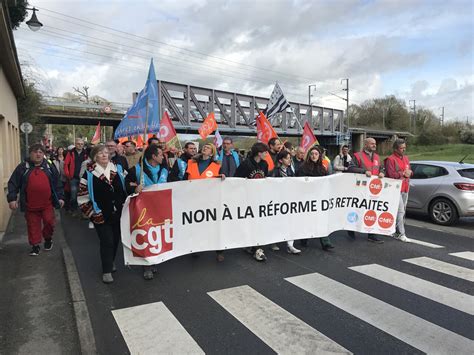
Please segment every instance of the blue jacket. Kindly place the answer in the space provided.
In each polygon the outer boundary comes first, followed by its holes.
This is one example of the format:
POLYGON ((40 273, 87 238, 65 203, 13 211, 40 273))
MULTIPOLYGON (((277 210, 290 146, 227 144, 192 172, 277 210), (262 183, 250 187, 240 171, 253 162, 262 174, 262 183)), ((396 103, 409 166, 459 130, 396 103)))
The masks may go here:
MULTIPOLYGON (((26 189, 32 170, 33 172, 34 165, 27 160, 18 165, 12 174, 8 182, 8 187, 7 202, 17 201, 18 193, 20 194, 20 211, 26 211, 26 189)), ((59 177, 59 173, 54 165, 49 163, 45 158, 39 168, 44 171, 49 179, 52 196, 52 200, 54 208, 60 208, 59 204, 59 200, 64 200, 64 196, 63 185, 59 177)))
MULTIPOLYGON (((236 168, 238 168, 240 164, 240 159, 238 154, 233 148, 231 151, 231 154, 235 162, 236 166, 236 168)), ((222 164, 224 152, 223 148, 217 156, 216 155, 216 160, 217 160, 222 164)))

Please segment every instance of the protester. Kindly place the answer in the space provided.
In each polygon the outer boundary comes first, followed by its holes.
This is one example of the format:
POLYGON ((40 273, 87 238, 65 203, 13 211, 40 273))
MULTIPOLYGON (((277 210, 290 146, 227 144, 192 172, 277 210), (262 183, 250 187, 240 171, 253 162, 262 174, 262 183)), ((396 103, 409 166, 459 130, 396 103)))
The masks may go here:
MULTIPOLYGON (((374 138, 366 138, 364 141, 364 146, 362 151, 354 153, 354 157, 351 162, 349 166, 347 171, 354 173, 364 174, 368 177, 374 176, 374 175, 380 178, 384 178, 384 169, 381 165, 380 158, 376 152, 376 142, 374 138)), ((384 242, 374 234, 368 233, 368 241, 380 244, 384 242)), ((349 236, 354 239, 355 237, 355 231, 348 231, 349 236)))
MULTIPOLYGON (((156 144, 151 144, 144 150, 143 172, 140 163, 130 169, 125 179, 126 189, 128 194, 141 193, 144 187, 146 187, 167 182, 168 174, 168 170, 163 166, 164 158, 162 149, 156 144)), ((144 266, 144 272, 143 276, 145 280, 150 280, 155 276, 153 275, 156 270, 153 266, 144 266)))
MULTIPOLYGON (((265 159, 268 152, 268 146, 260 142, 256 142, 252 147, 247 158, 238 167, 234 176, 237 177, 251 179, 255 179, 264 178, 268 176, 268 165, 265 159)), ((258 247, 253 247, 245 249, 250 252, 257 261, 264 261, 267 259, 262 248, 258 247)))
POLYGON ((107 141, 106 141, 105 145, 109 153, 110 159, 117 167, 118 169, 122 169, 124 171, 128 171, 129 169, 128 163, 125 157, 122 156, 117 153, 117 147, 118 147, 117 143, 113 140, 109 140, 107 141))
MULTIPOLYGON (((291 153, 285 149, 278 153, 277 158, 278 165, 276 169, 274 169, 273 173, 273 177, 294 177, 295 174, 291 166, 292 160, 291 153)), ((294 247, 294 241, 287 241, 287 252, 290 254, 298 254, 302 251, 294 247)), ((278 246, 275 243, 272 247, 273 250, 279 250, 278 246), (275 245, 278 248, 274 248, 275 245)))
POLYGON ((64 148, 60 147, 58 147, 54 155, 54 159, 52 162, 56 168, 56 169, 59 173, 59 176, 61 181, 63 185, 66 183, 67 179, 64 170, 64 166, 65 152, 64 148))
MULTIPOLYGON (((117 140, 115 140, 113 141, 117 144, 116 149, 116 155, 124 157, 125 155, 125 149, 123 145, 117 140)), ((127 164, 128 166, 128 163, 127 164)))
POLYGON ((102 267, 102 279, 104 283, 111 283, 114 281, 112 275, 115 270, 114 262, 117 250, 121 240, 120 225, 120 220, 122 208, 126 195, 115 165, 110 161, 108 151, 106 147, 102 145, 98 145, 92 149, 91 156, 93 163, 89 165, 87 170, 81 178, 80 187, 78 194, 78 202, 82 211, 93 223, 100 241, 100 252, 102 267))
POLYGON ((142 155, 136 148, 136 144, 133 140, 129 140, 124 143, 125 153, 125 157, 127 161, 128 166, 131 167, 135 166, 139 161, 142 155))
POLYGON ((79 172, 80 174, 81 165, 83 161, 87 160, 88 156, 84 149, 84 140, 78 137, 75 141, 75 147, 67 153, 64 163, 64 171, 69 183, 71 196, 70 204, 70 208, 72 212, 77 212, 77 195, 80 178, 79 172))
POLYGON ((333 164, 333 168, 336 173, 347 171, 350 164, 352 160, 352 158, 349 153, 349 149, 348 145, 343 145, 340 150, 340 152, 334 159, 333 164))
MULTIPOLYGON (((311 147, 307 153, 306 159, 297 172, 296 176, 302 176, 315 177, 324 176, 328 175, 328 171, 323 164, 323 150, 319 147, 311 147)), ((323 250, 328 251, 334 248, 329 239, 329 237, 323 237, 319 239, 323 250)), ((301 246, 307 246, 307 239, 301 239, 301 246)))
POLYGON ((409 190, 409 180, 413 173, 410 166, 409 158, 405 155, 406 145, 405 141, 402 139, 396 139, 393 144, 393 154, 385 159, 385 169, 387 177, 395 179, 402 180, 401 193, 397 215, 396 226, 396 232, 393 236, 403 242, 410 242, 410 239, 406 237, 404 222, 409 190))
POLYGON ((170 182, 183 180, 186 172, 188 162, 192 157, 196 155, 197 151, 195 144, 192 142, 187 142, 184 147, 184 151, 179 158, 177 158, 175 163, 172 168, 168 179, 170 182))
POLYGON ((269 166, 269 173, 271 173, 276 166, 277 164, 277 155, 283 147, 283 146, 279 138, 271 138, 268 142, 269 151, 268 153, 270 156, 273 162, 273 166, 269 166))
POLYGON ((295 171, 296 173, 304 162, 305 153, 305 150, 301 147, 300 146, 296 148, 296 153, 292 160, 293 160, 293 164, 295 171))
POLYGON ((234 150, 232 138, 228 137, 224 137, 222 145, 222 149, 218 155, 217 158, 221 165, 220 173, 225 175, 227 177, 233 177, 237 168, 240 164, 240 158, 236 150, 234 150))
POLYGON ((320 150, 322 151, 322 163, 326 170, 328 174, 329 175, 331 175, 333 173, 331 161, 329 157, 327 155, 327 149, 323 147, 320 146, 320 150))
POLYGON ((54 208, 61 208, 64 204, 63 189, 58 170, 44 158, 45 148, 40 144, 32 144, 29 149, 29 157, 26 161, 19 164, 13 172, 8 182, 8 190, 7 199, 10 209, 15 210, 18 208, 18 192, 20 209, 25 215, 29 243, 32 247, 30 255, 35 256, 39 255, 41 241, 44 240, 44 251, 52 250, 53 242, 52 238, 54 230, 55 220, 54 208))
POLYGON ((207 178, 221 177, 221 174, 219 172, 221 167, 217 160, 215 159, 216 155, 216 149, 214 145, 210 143, 206 143, 201 149, 201 153, 188 160, 186 172, 184 176, 184 180, 206 179, 207 178))

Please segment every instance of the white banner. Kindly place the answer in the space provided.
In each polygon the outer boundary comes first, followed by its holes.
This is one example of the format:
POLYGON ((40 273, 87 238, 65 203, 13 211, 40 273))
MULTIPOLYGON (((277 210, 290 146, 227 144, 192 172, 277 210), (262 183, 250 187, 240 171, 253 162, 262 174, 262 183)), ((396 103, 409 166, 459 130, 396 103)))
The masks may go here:
POLYGON ((344 174, 313 178, 273 178, 249 180, 236 178, 183 181, 151 186, 138 195, 129 197, 124 206, 121 220, 122 240, 126 264, 139 265, 157 264, 182 255, 204 251, 229 249, 270 244, 283 241, 327 236, 338 229, 389 235, 395 231, 395 221, 400 195, 400 181, 391 179, 367 178, 364 174, 344 174))

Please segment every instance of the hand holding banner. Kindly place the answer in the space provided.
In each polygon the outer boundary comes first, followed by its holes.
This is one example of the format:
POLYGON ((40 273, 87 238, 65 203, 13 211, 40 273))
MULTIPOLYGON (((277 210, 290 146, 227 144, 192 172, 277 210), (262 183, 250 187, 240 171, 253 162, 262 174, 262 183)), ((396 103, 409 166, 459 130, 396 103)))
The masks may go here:
POLYGON ((206 139, 207 136, 216 130, 218 126, 216 121, 214 112, 211 112, 204 121, 198 131, 202 139, 206 139))

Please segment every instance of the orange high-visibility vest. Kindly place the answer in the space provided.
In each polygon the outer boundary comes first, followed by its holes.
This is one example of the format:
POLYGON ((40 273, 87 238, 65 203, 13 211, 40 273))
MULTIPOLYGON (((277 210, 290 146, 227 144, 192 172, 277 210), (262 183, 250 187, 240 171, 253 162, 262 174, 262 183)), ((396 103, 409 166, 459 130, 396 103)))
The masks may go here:
POLYGON ((198 163, 192 159, 191 158, 188 162, 187 170, 186 171, 188 175, 188 180, 202 179, 218 177, 220 169, 220 165, 214 162, 211 162, 207 168, 202 172, 202 174, 199 173, 198 163))
POLYGON ((360 167, 367 171, 372 171, 370 172, 374 175, 378 175, 380 171, 380 158, 378 154, 377 153, 373 153, 373 159, 371 160, 368 155, 368 154, 363 151, 361 152, 354 153, 355 160, 356 159, 357 160, 360 167))

